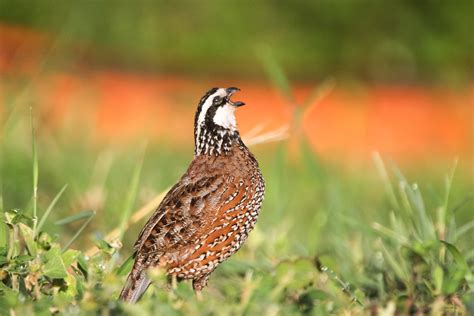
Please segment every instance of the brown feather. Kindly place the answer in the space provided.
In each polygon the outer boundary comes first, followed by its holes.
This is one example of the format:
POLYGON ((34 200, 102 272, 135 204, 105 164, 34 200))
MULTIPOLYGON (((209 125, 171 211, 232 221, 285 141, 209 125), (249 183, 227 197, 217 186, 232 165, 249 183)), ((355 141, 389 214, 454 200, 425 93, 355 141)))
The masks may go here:
POLYGON ((180 279, 192 279, 195 290, 201 290, 207 283, 208 277, 218 265, 238 250, 255 224, 264 196, 264 181, 256 160, 241 140, 237 131, 236 136, 229 137, 224 152, 220 154, 197 154, 187 170, 178 183, 171 189, 143 228, 134 247, 136 254, 135 262, 121 296, 126 301, 134 302, 139 298, 149 284, 149 280, 146 276, 147 269, 153 267, 164 267, 169 275, 173 275, 180 279))

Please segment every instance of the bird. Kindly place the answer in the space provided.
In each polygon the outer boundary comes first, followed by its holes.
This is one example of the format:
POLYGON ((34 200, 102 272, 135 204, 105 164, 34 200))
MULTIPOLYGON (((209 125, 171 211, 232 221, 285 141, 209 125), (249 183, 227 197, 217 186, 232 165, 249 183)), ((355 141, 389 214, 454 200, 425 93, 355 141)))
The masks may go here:
POLYGON ((263 202, 265 190, 265 182, 257 160, 242 140, 236 125, 235 110, 245 105, 243 101, 232 101, 231 96, 241 89, 234 87, 212 88, 200 99, 194 119, 194 157, 187 170, 177 183, 172 187, 142 229, 134 246, 134 263, 120 294, 120 299, 127 303, 136 303, 151 284, 149 269, 160 268, 166 271, 169 280, 192 280, 192 286, 197 296, 202 297, 201 291, 207 286, 209 277, 218 266, 241 248, 256 223, 263 202))

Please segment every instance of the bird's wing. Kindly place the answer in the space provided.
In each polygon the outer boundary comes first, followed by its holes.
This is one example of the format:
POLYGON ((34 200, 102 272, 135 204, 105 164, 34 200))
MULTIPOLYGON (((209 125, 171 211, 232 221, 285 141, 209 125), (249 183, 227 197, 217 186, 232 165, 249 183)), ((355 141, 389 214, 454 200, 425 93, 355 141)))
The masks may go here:
POLYGON ((164 215, 168 213, 170 209, 173 209, 173 202, 181 193, 183 191, 181 183, 177 183, 169 190, 155 211, 143 227, 134 246, 134 250, 137 251, 141 248, 143 244, 150 235, 151 231, 155 228, 155 226, 161 219, 164 215))
POLYGON ((177 255, 186 247, 194 244, 204 234, 212 229, 220 214, 234 205, 234 197, 243 193, 234 175, 210 174, 189 178, 184 178, 169 191, 162 202, 143 228, 134 247, 138 255, 145 255, 147 265, 155 265, 161 256, 168 254, 168 260, 173 261, 179 259, 171 257, 173 253, 177 255))

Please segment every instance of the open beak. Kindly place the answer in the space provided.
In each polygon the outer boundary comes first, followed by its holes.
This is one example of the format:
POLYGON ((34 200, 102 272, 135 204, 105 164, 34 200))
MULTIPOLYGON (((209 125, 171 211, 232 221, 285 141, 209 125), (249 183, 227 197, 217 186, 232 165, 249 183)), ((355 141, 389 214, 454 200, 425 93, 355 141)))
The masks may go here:
POLYGON ((235 87, 230 87, 226 89, 227 95, 227 101, 229 104, 233 106, 238 107, 245 105, 245 103, 241 101, 233 101, 230 99, 233 94, 238 91, 240 91, 240 89, 235 87))

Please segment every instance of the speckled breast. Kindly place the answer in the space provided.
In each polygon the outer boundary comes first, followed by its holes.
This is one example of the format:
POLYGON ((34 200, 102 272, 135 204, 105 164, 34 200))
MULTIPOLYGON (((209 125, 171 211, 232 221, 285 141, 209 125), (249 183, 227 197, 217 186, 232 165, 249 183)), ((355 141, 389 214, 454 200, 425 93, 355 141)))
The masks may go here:
POLYGON ((236 157, 236 165, 241 167, 238 172, 228 174, 227 187, 222 189, 221 197, 223 201, 218 209, 210 227, 206 228, 206 233, 196 239, 194 244, 190 244, 179 256, 179 260, 170 264, 167 272, 183 279, 195 279, 211 273, 216 267, 239 249, 247 238, 249 233, 253 228, 257 220, 264 196, 265 186, 263 178, 256 161, 251 153, 247 152, 241 157, 236 157))

